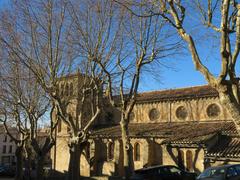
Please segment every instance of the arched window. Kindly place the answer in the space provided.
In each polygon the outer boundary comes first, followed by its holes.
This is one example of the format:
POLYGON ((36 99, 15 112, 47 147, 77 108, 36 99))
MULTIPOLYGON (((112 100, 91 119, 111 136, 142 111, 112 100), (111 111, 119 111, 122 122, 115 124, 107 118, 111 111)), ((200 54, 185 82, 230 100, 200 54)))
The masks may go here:
POLYGON ((178 153, 178 165, 181 169, 185 169, 184 162, 184 152, 181 150, 179 150, 178 153))
POLYGON ((189 149, 186 153, 186 163, 187 169, 188 171, 192 171, 193 169, 193 156, 191 151, 189 149))
POLYGON ((70 83, 69 95, 72 96, 73 94, 73 83, 70 83))
POLYGON ((113 142, 109 142, 108 145, 108 159, 111 160, 114 158, 114 143, 113 142))
POLYGON ((135 143, 134 146, 134 161, 140 161, 140 144, 139 143, 135 143))

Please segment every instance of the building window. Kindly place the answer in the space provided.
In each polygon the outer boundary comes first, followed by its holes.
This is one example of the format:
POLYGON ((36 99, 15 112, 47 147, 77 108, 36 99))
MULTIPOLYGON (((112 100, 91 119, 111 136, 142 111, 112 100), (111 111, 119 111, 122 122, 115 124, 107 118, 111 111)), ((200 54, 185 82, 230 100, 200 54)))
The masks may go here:
POLYGON ((134 146, 134 161, 140 161, 140 144, 139 143, 135 143, 134 146))
POLYGON ((0 162, 4 165, 10 165, 10 156, 2 156, 2 162, 0 162))
POLYGON ((4 144, 2 153, 6 153, 6 144, 5 146, 4 144))
POLYGON ((12 145, 10 145, 9 148, 9 153, 12 153, 12 145))
POLYGON ((61 132, 62 124, 61 120, 58 120, 58 133, 60 133, 61 132))
POLYGON ((188 114, 187 109, 183 106, 179 106, 176 110, 176 117, 181 120, 185 120, 187 118, 188 114))
POLYGON ((191 151, 189 149, 186 153, 186 163, 187 169, 188 171, 192 171, 193 169, 193 156, 191 151))
POLYGON ((3 141, 3 142, 7 142, 7 135, 5 135, 3 141))
POLYGON ((159 110, 158 110, 155 108, 154 108, 150 110, 149 113, 149 119, 153 121, 154 120, 155 120, 159 119, 160 115, 159 110))
POLYGON ((220 107, 216 104, 210 104, 207 108, 207 113, 208 117, 212 117, 211 118, 219 116, 220 112, 220 107))
POLYGON ((108 159, 111 160, 114 158, 114 143, 113 142, 109 142, 108 145, 108 159))
POLYGON ((184 161, 184 152, 182 150, 178 150, 178 159, 177 157, 178 161, 178 165, 181 169, 185 170, 184 161))

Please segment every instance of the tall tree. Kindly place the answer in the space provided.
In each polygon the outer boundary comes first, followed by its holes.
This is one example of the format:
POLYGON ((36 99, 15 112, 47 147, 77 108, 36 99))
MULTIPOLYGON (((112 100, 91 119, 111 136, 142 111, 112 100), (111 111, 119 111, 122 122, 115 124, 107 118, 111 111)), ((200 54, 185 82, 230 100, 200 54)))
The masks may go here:
POLYGON ((0 121, 3 123, 5 130, 6 133, 16 145, 15 156, 16 154, 16 172, 15 179, 18 180, 23 180, 23 163, 25 155, 24 147, 28 137, 26 129, 28 129, 23 125, 24 119, 22 119, 19 110, 16 105, 14 108, 13 104, 10 109, 5 103, 1 105, 1 110, 0 115, 1 113, 1 117, 0 121))
MULTIPOLYGON (((122 136, 124 159, 124 165, 125 175, 128 179, 133 170, 132 149, 130 142, 128 126, 129 122, 129 118, 136 101, 140 78, 140 75, 146 73, 147 65, 162 58, 172 54, 178 46, 178 42, 167 43, 167 40, 171 39, 171 35, 162 29, 164 23, 160 18, 156 17, 150 18, 151 19, 140 18, 133 16, 113 2, 105 0, 107 1, 89 1, 84 8, 79 8, 79 3, 72 4, 72 16, 74 20, 75 36, 75 40, 80 54, 97 63, 100 68, 106 77, 104 84, 104 88, 105 94, 112 105, 118 108, 121 113, 121 118, 120 123, 122 136)), ((138 8, 139 12, 141 12, 141 8, 138 8)))
MULTIPOLYGON (((219 92, 220 101, 228 110, 231 115, 236 127, 238 134, 240 134, 240 84, 237 68, 240 45, 240 4, 234 0, 209 0, 204 2, 197 0, 190 2, 182 0, 161 0, 148 3, 145 0, 141 5, 145 7, 145 13, 142 15, 138 14, 132 7, 132 5, 139 5, 139 3, 135 1, 135 3, 122 2, 118 1, 117 2, 129 10, 133 14, 139 17, 139 16, 147 18, 154 16, 160 16, 166 20, 169 24, 172 27, 176 30, 180 38, 184 40, 188 46, 189 51, 192 57, 192 60, 196 70, 200 72, 211 87, 215 88, 219 92), (200 50, 198 42, 199 35, 192 33, 190 24, 202 24, 201 28, 198 32, 205 32, 209 31, 214 32, 214 36, 219 42, 217 46, 219 55, 217 57, 220 63, 219 66, 220 71, 216 74, 208 65, 204 63, 204 57, 200 50), (195 15, 195 18, 189 19, 189 18, 195 15), (195 10, 190 10, 193 6, 195 10), (187 12, 191 12, 188 15, 187 12)), ((209 41, 205 41, 205 46, 209 46, 209 41)), ((212 55, 212 61, 214 55, 212 55)))
POLYGON ((0 116, 1 116, 0 120, 4 127, 7 135, 11 138, 16 145, 16 149, 15 153, 16 157, 16 175, 15 179, 19 180, 23 180, 23 161, 25 154, 24 147, 27 139, 29 138, 26 125, 27 120, 26 115, 22 110, 18 104, 19 87, 20 85, 17 79, 19 78, 18 69, 13 63, 10 68, 7 58, 9 54, 2 50, 0 56, 1 61, 0 68, 1 69, 0 80, 1 85, 0 92, 0 98, 1 102, 0 107, 0 116), (17 75, 17 76, 12 75, 14 74, 17 75))
MULTIPOLYGON (((7 101, 13 106, 17 106, 17 110, 20 110, 21 115, 24 114, 25 121, 24 123, 29 139, 30 144, 36 155, 36 171, 37 179, 43 179, 43 168, 44 158, 54 144, 53 132, 56 126, 57 122, 53 122, 53 111, 56 106, 52 101, 51 105, 50 116, 49 115, 50 120, 46 120, 45 114, 49 109, 49 99, 45 87, 39 82, 44 82, 44 78, 48 78, 44 70, 46 63, 42 60, 47 57, 43 55, 47 53, 46 44, 42 44, 44 37, 42 32, 37 31, 37 22, 41 25, 43 19, 36 19, 39 21, 33 21, 30 16, 35 17, 37 9, 36 8, 44 4, 36 2, 35 7, 32 6, 32 2, 26 1, 19 1, 10 5, 12 5, 12 9, 3 11, 1 13, 1 24, 0 26, 1 46, 6 55, 0 59, 5 59, 1 71, 1 75, 4 91, 3 98, 9 98, 11 95, 12 101, 7 101), (45 123, 49 123, 50 131, 48 137, 45 139, 44 144, 39 143, 38 136, 40 125, 43 118, 45 123), (45 51, 40 53, 40 52, 35 49, 36 46, 41 46, 45 51), (37 63, 41 64, 43 66, 36 67, 37 63)), ((43 17, 40 11, 38 18, 43 17)), ((46 30, 45 28, 40 30, 46 30)), ((22 119, 22 116, 18 117, 22 119)))
MULTIPOLYGON (((46 96, 46 94, 41 88, 32 74, 28 69, 19 62, 17 57, 12 52, 6 51, 7 56, 0 56, 5 59, 1 63, 1 74, 0 78, 1 82, 0 94, 1 104, 1 113, 3 117, 2 121, 7 133, 16 144, 17 146, 16 152, 17 162, 17 173, 16 178, 19 179, 24 178, 22 177, 23 161, 23 157, 27 158, 26 152, 27 141, 30 142, 30 145, 36 154, 36 159, 35 161, 37 166, 36 173, 38 179, 43 179, 43 165, 45 156, 49 152, 55 141, 53 137, 53 132, 56 126, 56 123, 52 123, 52 115, 50 115, 50 122, 45 115, 49 109, 49 100, 46 96), (39 131, 42 127, 42 123, 47 124, 51 130, 48 136, 42 145, 39 141, 39 131), (12 129, 14 126, 19 134, 17 137, 8 129, 12 129)), ((56 107, 52 106, 52 111, 56 107)))
MULTIPOLYGON (((44 1, 26 0, 21 0, 15 2, 11 11, 3 12, 2 25, 0 31, 0 40, 5 49, 6 49, 15 55, 20 63, 30 71, 36 81, 47 95, 50 100, 51 106, 51 113, 50 117, 55 116, 55 122, 51 121, 51 125, 55 128, 58 121, 63 121, 69 129, 69 151, 70 155, 68 175, 68 179, 79 180, 80 164, 80 156, 85 146, 88 139, 88 131, 91 126, 98 117, 101 111, 100 104, 100 99, 103 79, 101 71, 91 59, 79 57, 78 51, 75 50, 75 44, 73 36, 73 22, 68 10, 72 9, 69 5, 70 1, 60 0, 48 0, 44 1), (68 74, 78 71, 77 75, 81 84, 74 89, 68 86, 68 74), (69 107, 75 105, 75 110, 70 111, 69 107), (70 90, 74 92, 73 96, 69 96, 70 90), (64 88, 60 89, 63 84, 64 88), (59 93, 63 91, 64 89, 64 93, 59 93), (64 76, 67 78, 62 78, 64 76)), ((43 154, 43 151, 34 139, 31 143, 37 154, 43 154)), ((51 135, 46 141, 43 147, 49 150, 54 142, 51 135)), ((39 164, 42 164, 42 158, 39 157, 39 164)), ((41 172, 37 177, 42 178, 41 172)), ((31 115, 28 119, 35 117, 31 115)), ((13 63, 16 60, 12 59, 13 63)))

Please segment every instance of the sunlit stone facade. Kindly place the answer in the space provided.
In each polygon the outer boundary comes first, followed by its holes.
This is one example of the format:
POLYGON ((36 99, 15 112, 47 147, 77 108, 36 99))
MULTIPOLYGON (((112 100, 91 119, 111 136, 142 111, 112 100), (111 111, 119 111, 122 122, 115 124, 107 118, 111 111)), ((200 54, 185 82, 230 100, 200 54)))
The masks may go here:
MULTIPOLYGON (((229 163, 240 163, 240 142, 231 119, 231 116, 225 108, 220 104, 217 92, 208 86, 196 86, 196 87, 168 90, 140 93, 136 104, 131 115, 130 123, 129 127, 131 143, 133 150, 133 160, 134 168, 137 169, 153 165, 176 165, 184 169, 191 171, 199 172, 210 166, 229 163)), ((119 128, 120 113, 117 108, 106 106, 100 118, 94 125, 92 129, 89 141, 89 145, 81 156, 81 174, 85 176, 100 176, 104 175, 119 176, 123 175, 123 158, 120 126, 119 128)), ((66 124, 61 123, 58 128, 56 136, 57 137, 56 146, 52 149, 53 167, 57 170, 62 172, 67 171, 69 158, 68 147, 68 136, 66 124)), ((76 108, 73 102, 69 110, 76 108)))

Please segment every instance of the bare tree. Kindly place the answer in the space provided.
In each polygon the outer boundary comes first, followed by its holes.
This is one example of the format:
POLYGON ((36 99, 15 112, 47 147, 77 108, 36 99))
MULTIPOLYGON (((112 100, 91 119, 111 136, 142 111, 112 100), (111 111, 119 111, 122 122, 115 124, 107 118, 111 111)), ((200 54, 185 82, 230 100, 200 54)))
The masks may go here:
MULTIPOLYGON (((193 62, 197 71, 199 71, 204 77, 210 86, 214 88, 218 91, 221 103, 226 107, 231 115, 237 130, 240 134, 240 90, 239 77, 237 74, 237 67, 236 69, 240 46, 239 36, 240 38, 240 6, 238 2, 234 0, 210 0, 203 2, 196 0, 190 3, 185 1, 177 0, 160 0, 151 2, 151 7, 145 3, 147 12, 145 11, 144 17, 149 17, 158 15, 164 18, 178 33, 179 37, 183 39, 187 43, 189 51, 191 54, 193 62), (219 48, 220 70, 217 76, 212 72, 208 66, 204 64, 202 56, 197 48, 196 40, 197 36, 193 37, 189 28, 186 24, 189 23, 187 13, 186 15, 187 10, 191 7, 190 4, 193 4, 196 9, 190 13, 198 14, 199 23, 203 23, 201 29, 210 30, 216 33, 220 42, 218 48, 219 48)), ((128 5, 120 3, 124 6, 132 13, 138 16, 140 16, 128 5)))
MULTIPOLYGON (((55 106, 52 102, 52 108, 50 114, 50 120, 46 119, 45 115, 49 108, 49 100, 42 88, 39 84, 39 80, 35 73, 39 71, 32 71, 32 69, 37 68, 34 64, 34 62, 30 60, 33 50, 27 48, 31 46, 28 41, 30 37, 25 38, 25 34, 30 29, 24 29, 23 23, 25 23, 30 12, 25 11, 24 6, 19 6, 22 2, 19 1, 15 7, 16 13, 19 13, 19 20, 10 12, 5 11, 1 15, 1 46, 3 47, 5 56, 1 56, 1 59, 5 60, 2 65, 1 70, 1 83, 3 83, 1 97, 5 106, 7 103, 7 110, 4 112, 5 116, 4 123, 6 124, 8 113, 14 115, 17 122, 16 125, 22 135, 25 133, 25 137, 29 138, 30 144, 35 152, 37 157, 35 161, 37 165, 36 173, 38 179, 43 179, 43 165, 45 157, 55 143, 53 136, 53 132, 56 126, 57 122, 53 123, 53 111, 55 106), (39 125, 42 118, 45 122, 43 123, 49 123, 50 129, 49 135, 45 140, 44 144, 40 144, 38 141, 39 125), (12 109, 8 107, 15 107, 12 109), (14 112, 9 113, 10 110, 14 112)), ((25 141, 26 138, 19 140, 15 139, 20 146, 18 150, 22 151, 22 147, 26 145, 25 141)), ((22 165, 21 163, 18 169, 20 174, 19 178, 22 178, 22 165)), ((26 0, 24 5, 31 7, 26 0)), ((38 69, 42 74, 42 69, 38 69)), ((31 28, 33 28, 33 24, 31 24, 31 28)), ((23 161, 19 160, 19 164, 23 161)))
MULTIPOLYGON (((10 52, 6 51, 7 56, 3 56, 4 59, 1 68, 1 77, 0 75, 1 83, 1 93, 0 97, 1 101, 1 112, 4 117, 3 117, 2 121, 7 133, 16 144, 17 146, 16 152, 17 162, 17 173, 16 178, 22 178, 23 154, 26 159, 28 157, 26 149, 27 143, 25 142, 29 141, 32 147, 36 154, 37 174, 38 179, 43 179, 43 165, 45 156, 49 152, 55 141, 53 137, 53 132, 56 126, 56 123, 53 123, 52 114, 51 112, 50 119, 49 121, 45 116, 49 108, 49 100, 45 92, 41 88, 32 74, 28 69, 19 63, 18 59, 11 50, 10 52), (49 124, 51 130, 48 137, 47 137, 42 145, 39 141, 38 138, 42 123, 49 124), (19 136, 15 137, 9 129, 14 127, 18 130, 19 136)), ((52 111, 56 107, 52 106, 52 111)))
POLYGON ((119 109, 121 113, 121 118, 120 123, 121 127, 124 157, 124 163, 125 175, 128 179, 133 169, 132 148, 130 143, 128 127, 130 115, 135 105, 140 79, 140 75, 146 70, 147 65, 164 57, 171 55, 176 49, 178 42, 167 43, 167 39, 171 39, 171 35, 162 29, 164 23, 159 17, 154 17, 149 19, 133 16, 113 2, 105 1, 93 1, 85 4, 84 8, 80 9, 78 5, 72 3, 72 12, 71 14, 74 20, 75 35, 76 44, 81 55, 96 62, 106 77, 104 89, 105 93, 111 104, 119 109))
MULTIPOLYGON (((68 178, 76 180, 79 179, 80 165, 80 156, 88 140, 88 131, 91 126, 98 117, 101 111, 100 104, 100 99, 103 79, 101 70, 97 66, 91 59, 79 57, 78 51, 75 50, 75 45, 73 41, 72 22, 67 10, 69 2, 64 0, 60 1, 51 0, 41 1, 35 1, 21 0, 13 4, 15 15, 8 11, 6 17, 3 13, 2 23, 4 24, 0 32, 0 41, 7 50, 12 52, 18 59, 20 63, 30 71, 36 81, 47 95, 51 103, 51 109, 50 118, 55 117, 55 121, 51 121, 51 135, 46 140, 44 145, 41 148, 35 139, 35 134, 29 134, 33 137, 31 144, 38 155, 44 154, 51 148, 54 143, 52 133, 58 121, 63 121, 69 129, 69 150, 70 156, 68 178), (81 81, 74 89, 68 86, 68 74, 78 71, 77 75, 81 81), (59 86, 66 84, 66 88, 60 90, 65 92, 60 94, 59 86), (69 106, 75 106, 75 110, 69 111, 69 106), (69 91, 70 89, 75 92, 70 96, 69 91)), ((42 171, 36 175, 38 179, 42 178, 42 171)), ((39 156, 39 165, 43 165, 42 157, 39 156)), ((29 114, 29 120, 37 118, 29 114)))
POLYGON ((1 107, 1 116, 2 116, 0 120, 3 124, 7 135, 13 140, 16 145, 16 149, 15 153, 16 157, 16 172, 15 179, 18 180, 23 180, 23 162, 25 154, 24 147, 26 141, 28 137, 27 134, 26 128, 23 126, 22 125, 22 119, 20 118, 20 114, 17 108, 15 106, 15 109, 11 109, 11 110, 5 106, 5 108, 1 107), (11 122, 15 124, 15 126, 11 125, 9 125, 11 122))
MULTIPOLYGON (((123 26, 124 41, 122 41, 120 47, 127 46, 125 47, 129 48, 119 52, 117 60, 115 62, 119 76, 119 84, 117 85, 117 89, 113 87, 112 77, 108 75, 107 94, 111 103, 115 106, 119 108, 121 115, 120 125, 121 127, 123 147, 124 159, 123 166, 124 164, 125 174, 126 178, 129 178, 133 170, 133 166, 132 147, 130 143, 129 133, 128 126, 130 119, 131 114, 135 104, 138 92, 138 89, 141 77, 149 75, 147 72, 148 67, 152 64, 159 65, 157 62, 166 57, 174 54, 175 51, 178 46, 178 42, 174 41, 170 43, 166 40, 172 39, 170 33, 163 31, 164 22, 160 18, 156 17, 149 18, 149 19, 133 16, 127 13, 126 12, 128 21, 124 21, 123 26), (114 90, 120 96, 116 97, 120 100, 117 104, 114 95, 114 90)), ((105 70, 106 74, 110 74, 106 68, 101 65, 101 67, 105 70)), ((141 14, 141 6, 139 10, 141 14)), ((116 87, 116 83, 114 86, 116 87)))
POLYGON ((20 79, 19 68, 14 64, 8 64, 8 53, 2 51, 1 56, 1 71, 0 78, 1 82, 0 95, 1 104, 0 109, 1 118, 0 120, 3 124, 6 132, 9 137, 13 140, 16 145, 16 149, 15 154, 17 159, 16 166, 16 174, 15 179, 23 180, 23 162, 25 155, 25 148, 26 142, 29 137, 27 125, 27 116, 24 110, 20 107, 19 102, 19 98, 23 92, 20 90, 22 89, 20 79))
MULTIPOLYGON (((69 172, 69 179, 79 179, 80 155, 88 139, 88 131, 91 126, 97 119, 101 111, 101 99, 103 84, 107 76, 106 94, 109 98, 111 103, 115 106, 115 102, 113 98, 115 87, 120 87, 115 90, 120 98, 121 123, 122 131, 122 138, 124 146, 124 165, 126 172, 126 178, 130 175, 132 170, 131 163, 131 149, 128 129, 129 117, 135 103, 141 74, 147 65, 157 59, 167 56, 169 51, 174 50, 175 43, 166 44, 166 40, 170 36, 161 34, 163 22, 157 17, 149 18, 151 19, 138 18, 128 14, 122 9, 118 9, 114 3, 106 1, 57 1, 53 0, 39 1, 20 0, 15 2, 11 11, 3 13, 2 24, 0 31, 0 41, 6 50, 14 54, 20 63, 29 69, 38 83, 49 98, 52 106, 51 117, 54 113, 57 117, 53 126, 54 128, 58 121, 63 121, 69 129, 69 149, 70 153, 69 172), (76 70, 79 69, 77 75, 82 78, 82 84, 76 88, 76 103, 67 93, 63 96, 58 90, 61 83, 61 76, 66 76, 66 83, 68 74, 76 70), (85 108, 90 103, 91 111, 88 116, 84 116, 85 108), (67 108, 73 104, 75 104, 77 110, 72 114, 67 108), (160 43, 165 43, 164 46, 159 46, 160 43)), ((51 145, 53 141, 50 137, 47 144, 51 145)), ((36 145, 35 151, 40 153, 38 145, 36 145)), ((29 119, 34 117, 29 114, 29 119)), ((29 135, 34 137, 34 133, 29 135)), ((37 143, 33 142, 32 145, 37 143)))

